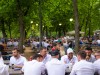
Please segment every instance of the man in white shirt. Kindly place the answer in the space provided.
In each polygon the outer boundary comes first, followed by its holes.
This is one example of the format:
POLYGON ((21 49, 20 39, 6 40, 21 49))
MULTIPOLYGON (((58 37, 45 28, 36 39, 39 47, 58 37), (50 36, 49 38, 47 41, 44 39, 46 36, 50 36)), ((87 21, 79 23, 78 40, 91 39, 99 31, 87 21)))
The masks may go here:
POLYGON ((96 73, 99 73, 95 75, 100 75, 100 51, 96 51, 98 52, 95 52, 95 56, 97 60, 93 63, 95 70, 96 73))
POLYGON ((13 44, 13 43, 10 39, 7 43, 7 46, 12 46, 13 44))
POLYGON ((100 45, 100 39, 98 39, 97 42, 98 45, 100 45))
POLYGON ((71 75, 94 75, 95 70, 94 69, 93 64, 85 60, 86 56, 86 52, 84 51, 80 51, 79 53, 78 51, 77 57, 79 61, 80 62, 75 63, 70 74, 71 75))
POLYGON ((44 64, 42 61, 43 59, 42 55, 38 54, 36 54, 33 56, 33 60, 25 63, 22 69, 22 70, 24 73, 24 75, 40 75, 45 73, 45 69, 44 64))
POLYGON ((45 64, 49 61, 51 60, 51 55, 48 54, 47 49, 46 47, 42 47, 40 50, 40 55, 44 56, 43 57, 43 63, 45 64))
POLYGON ((0 62, 0 75, 9 75, 8 69, 7 65, 4 64, 0 62))
POLYGON ((4 63, 1 52, 0 53, 0 63, 3 63, 4 65, 4 63))
POLYGON ((72 49, 70 48, 68 48, 67 51, 67 55, 65 55, 61 57, 61 61, 65 63, 68 69, 73 66, 77 61, 78 63, 77 57, 74 55, 72 54, 74 53, 72 49))
POLYGON ((94 55, 91 53, 93 52, 91 47, 89 47, 85 48, 86 55, 87 53, 86 59, 88 62, 92 62, 92 63, 96 60, 94 55))
POLYGON ((17 40, 13 40, 15 41, 13 43, 14 47, 18 47, 18 43, 19 44, 17 40))
POLYGON ((12 49, 12 55, 13 55, 10 59, 10 66, 13 66, 15 70, 16 69, 21 69, 25 62, 27 61, 25 57, 21 56, 18 49, 14 49, 13 51, 12 49))
POLYGON ((42 43, 43 47, 47 47, 46 48, 50 45, 44 40, 42 43))
POLYGON ((66 67, 64 63, 58 60, 59 56, 59 51, 57 50, 55 50, 51 52, 52 59, 46 63, 46 67, 48 75, 65 75, 65 71, 66 67))

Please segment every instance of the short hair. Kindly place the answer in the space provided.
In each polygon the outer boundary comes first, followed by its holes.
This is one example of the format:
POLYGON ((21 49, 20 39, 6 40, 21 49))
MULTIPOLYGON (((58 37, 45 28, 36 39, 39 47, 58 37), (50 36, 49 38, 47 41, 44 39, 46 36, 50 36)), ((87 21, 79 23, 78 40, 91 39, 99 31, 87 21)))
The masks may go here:
POLYGON ((17 48, 15 48, 11 51, 17 50, 15 51, 19 52, 21 51, 17 48))
POLYGON ((53 43, 53 46, 57 46, 57 44, 55 43, 53 43))
POLYGON ((86 47, 85 50, 92 51, 92 48, 90 47, 86 47))
POLYGON ((100 51, 99 51, 94 52, 100 54, 100 51))
POLYGON ((79 51, 77 55, 78 55, 83 59, 87 58, 86 57, 86 52, 84 51, 79 51))
POLYGON ((41 51, 44 49, 48 49, 45 47, 41 47, 40 50, 41 51))
POLYGON ((33 55, 33 59, 42 58, 43 58, 43 56, 39 54, 35 53, 37 54, 33 55))

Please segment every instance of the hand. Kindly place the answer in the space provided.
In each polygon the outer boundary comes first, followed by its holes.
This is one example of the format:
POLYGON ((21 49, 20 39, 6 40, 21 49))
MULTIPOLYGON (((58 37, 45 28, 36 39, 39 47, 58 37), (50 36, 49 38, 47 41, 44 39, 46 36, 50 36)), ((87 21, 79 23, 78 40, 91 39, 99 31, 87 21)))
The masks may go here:
POLYGON ((24 66, 20 65, 13 65, 14 68, 22 68, 24 66))

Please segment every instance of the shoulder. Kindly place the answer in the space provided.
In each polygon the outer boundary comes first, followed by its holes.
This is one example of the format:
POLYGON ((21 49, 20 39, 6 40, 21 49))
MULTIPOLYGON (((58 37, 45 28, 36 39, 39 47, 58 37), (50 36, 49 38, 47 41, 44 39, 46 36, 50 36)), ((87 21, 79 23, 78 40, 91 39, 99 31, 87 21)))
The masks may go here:
POLYGON ((9 59, 12 60, 16 58, 13 56, 9 59))
POLYGON ((99 59, 97 60, 92 64, 100 64, 100 59, 99 59))
POLYGON ((51 55, 49 54, 47 54, 47 57, 51 57, 51 55))
POLYGON ((78 58, 74 55, 73 58, 76 59, 78 58))
POLYGON ((93 58, 95 58, 95 56, 93 55, 90 56, 93 58))
POLYGON ((23 56, 21 56, 19 57, 26 60, 27 59, 23 56))
POLYGON ((39 62, 40 65, 46 65, 42 62, 39 62))
POLYGON ((67 57, 69 56, 65 55, 60 58, 69 58, 67 57))

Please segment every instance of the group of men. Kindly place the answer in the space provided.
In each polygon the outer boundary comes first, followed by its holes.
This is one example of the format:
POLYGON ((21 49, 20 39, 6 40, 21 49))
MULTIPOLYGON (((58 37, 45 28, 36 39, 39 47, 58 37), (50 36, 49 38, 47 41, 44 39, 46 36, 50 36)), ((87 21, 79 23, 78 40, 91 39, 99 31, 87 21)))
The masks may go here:
MULTIPOLYGON (((19 50, 16 49, 12 50, 12 52, 13 56, 10 59, 10 63, 9 65, 15 70, 21 70, 24 74, 25 75, 95 75, 93 74, 98 75, 100 75, 100 51, 95 52, 94 56, 93 54, 92 56, 92 48, 88 47, 84 50, 83 51, 79 51, 77 54, 77 56, 74 55, 74 51, 70 48, 67 49, 67 54, 63 56, 60 59, 60 54, 59 50, 54 50, 49 53, 48 53, 47 49, 43 47, 44 48, 41 48, 40 52, 35 54, 34 55, 32 61, 27 61, 27 59, 23 56, 20 55, 19 50)), ((0 63, 0 75, 9 75, 8 68, 5 64, 1 63, 1 60, 0 63)))

